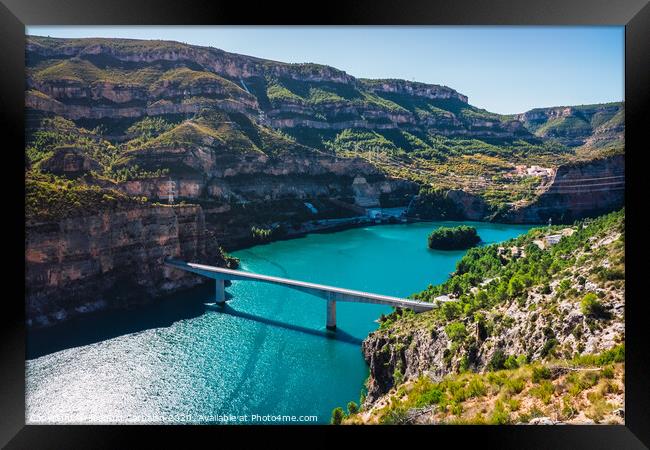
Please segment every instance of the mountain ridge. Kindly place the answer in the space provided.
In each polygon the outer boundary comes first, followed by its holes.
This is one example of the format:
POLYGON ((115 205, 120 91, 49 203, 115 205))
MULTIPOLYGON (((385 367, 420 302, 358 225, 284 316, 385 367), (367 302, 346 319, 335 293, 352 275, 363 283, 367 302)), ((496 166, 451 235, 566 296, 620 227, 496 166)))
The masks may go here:
MULTIPOLYGON (((468 97, 447 86, 392 78, 371 79, 357 78, 331 66, 312 63, 287 63, 228 52, 214 47, 202 47, 171 41, 145 41, 133 39, 87 38, 67 39, 28 36, 27 49, 29 94, 27 101, 29 106, 57 113, 74 120, 84 117, 117 118, 196 113, 203 106, 216 107, 243 113, 279 129, 310 128, 361 128, 378 130, 401 129, 420 131, 431 129, 434 133, 452 136, 470 136, 513 139, 519 137, 534 141, 538 123, 531 129, 528 117, 542 111, 554 111, 565 107, 535 108, 523 113, 507 115, 493 113, 469 105, 468 97), (105 108, 74 108, 74 103, 82 103, 84 99, 103 103, 105 108), (155 102, 159 98, 171 99, 180 96, 186 97, 179 103, 155 102), (144 69, 128 74, 138 63, 146 65, 144 69), (164 88, 179 81, 180 90, 164 88), (301 86, 301 83, 316 83, 316 86, 301 86), (150 65, 160 63, 154 70, 150 65)), ((570 145, 583 145, 588 137, 581 136, 581 140, 565 139, 570 145)), ((610 103, 596 106, 622 108, 622 103, 610 103)), ((574 109, 593 105, 570 106, 574 109)))
MULTIPOLYGON (((269 237, 308 231, 322 219, 343 218, 351 222, 367 208, 412 206, 407 215, 417 219, 499 220, 513 222, 568 221, 622 207, 623 147, 623 109, 605 105, 603 110, 567 112, 568 120, 556 124, 551 114, 531 118, 537 128, 557 130, 538 136, 521 121, 472 106, 465 95, 445 86, 394 79, 358 79, 336 68, 315 64, 289 64, 169 41, 103 39, 61 39, 28 36, 26 50, 26 146, 27 214, 33 246, 53 238, 65 247, 70 236, 41 234, 42 229, 63 229, 91 235, 96 230, 83 228, 103 219, 123 224, 122 213, 132 214, 171 228, 165 239, 193 223, 198 225, 188 232, 229 249, 252 244, 254 229, 269 230, 269 237), (197 205, 183 211, 182 220, 152 218, 162 203, 197 205), (607 191, 590 195, 587 179, 605 175, 617 178, 607 191), (575 215, 565 214, 580 202, 575 215), (579 134, 569 126, 579 122, 579 134), (89 208, 88 199, 98 199, 89 208)), ((27 265, 29 270, 68 264, 71 270, 46 288, 65 296, 60 286, 81 286, 90 272, 78 267, 98 267, 110 274, 114 269, 102 262, 111 255, 110 245, 98 253, 89 241, 88 251, 75 255, 48 253, 35 249, 27 265)), ((133 239, 132 246, 151 246, 147 234, 133 239)), ((147 285, 135 271, 131 283, 147 285)), ((158 263, 144 254, 143 267, 158 263)))

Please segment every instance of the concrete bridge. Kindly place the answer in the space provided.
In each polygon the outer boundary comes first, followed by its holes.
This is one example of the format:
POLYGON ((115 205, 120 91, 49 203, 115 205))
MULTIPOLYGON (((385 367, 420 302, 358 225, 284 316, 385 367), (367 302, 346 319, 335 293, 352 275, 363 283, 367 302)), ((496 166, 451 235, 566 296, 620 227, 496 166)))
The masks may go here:
POLYGON ((280 285, 320 297, 326 300, 327 307, 326 312, 326 323, 327 329, 334 330, 336 326, 336 301, 379 304, 403 308, 408 308, 418 312, 434 309, 437 306, 432 303, 423 302, 353 290, 301 281, 234 270, 187 262, 171 259, 166 259, 165 264, 171 267, 215 279, 215 303, 225 305, 225 280, 257 281, 280 285))

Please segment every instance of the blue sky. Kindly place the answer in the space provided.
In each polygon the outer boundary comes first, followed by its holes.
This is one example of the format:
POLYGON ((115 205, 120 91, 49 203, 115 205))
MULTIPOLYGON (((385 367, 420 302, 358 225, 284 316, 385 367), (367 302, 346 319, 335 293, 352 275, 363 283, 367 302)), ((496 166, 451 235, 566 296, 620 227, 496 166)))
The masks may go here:
POLYGON ((287 62, 311 62, 331 65, 357 77, 376 78, 400 78, 449 86, 468 96, 471 104, 498 113, 517 113, 536 107, 584 104, 624 100, 624 28, 619 26, 595 27, 387 27, 326 27, 156 26, 119 27, 111 26, 34 26, 26 28, 28 34, 57 37, 114 37, 171 40, 220 48, 227 51, 287 62))

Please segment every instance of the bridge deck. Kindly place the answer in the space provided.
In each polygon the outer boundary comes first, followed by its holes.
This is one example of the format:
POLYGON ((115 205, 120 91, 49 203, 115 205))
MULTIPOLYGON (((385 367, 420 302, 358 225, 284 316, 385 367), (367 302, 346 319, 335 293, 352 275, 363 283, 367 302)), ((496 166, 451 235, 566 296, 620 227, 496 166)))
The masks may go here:
POLYGON ((187 271, 218 280, 245 280, 258 281, 282 285, 328 299, 329 300, 381 304, 404 308, 408 308, 418 312, 434 309, 436 306, 432 303, 422 302, 395 297, 336 287, 284 278, 204 265, 169 259, 164 264, 178 269, 187 271))

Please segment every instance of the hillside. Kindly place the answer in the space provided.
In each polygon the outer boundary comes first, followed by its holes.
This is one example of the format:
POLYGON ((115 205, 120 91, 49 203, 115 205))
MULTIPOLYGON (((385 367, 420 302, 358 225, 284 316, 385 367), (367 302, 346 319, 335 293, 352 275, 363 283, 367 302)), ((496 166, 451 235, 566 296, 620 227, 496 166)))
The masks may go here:
POLYGON ((29 37, 27 48, 28 70, 28 101, 53 110, 69 119, 91 119, 132 120, 151 115, 162 116, 193 113, 206 106, 246 114, 252 119, 264 114, 262 122, 274 128, 290 129, 307 128, 313 130, 303 139, 322 140, 316 129, 338 130, 360 128, 370 130, 408 130, 423 133, 433 130, 441 134, 452 135, 496 137, 530 136, 519 123, 471 106, 467 102, 467 97, 447 87, 399 80, 360 80, 331 67, 314 64, 287 64, 228 53, 212 48, 192 46, 173 42, 108 39, 57 39, 29 37), (102 105, 88 114, 90 104, 102 105))
POLYGON ((624 210, 578 223, 570 227, 536 228, 525 235, 504 243, 471 249, 458 263, 454 274, 445 282, 413 295, 415 299, 439 303, 437 309, 419 314, 397 311, 383 318, 379 328, 363 342, 363 353, 371 369, 361 415, 353 417, 349 421, 381 422, 395 414, 403 418, 429 406, 423 420, 427 422, 450 421, 483 422, 488 415, 508 416, 507 422, 526 422, 536 416, 556 416, 553 420, 566 421, 575 417, 564 410, 585 411, 577 404, 583 401, 600 411, 590 419, 599 422, 622 404, 621 357, 615 357, 624 341, 624 214, 624 210), (508 384, 517 380, 518 387, 510 389, 508 384), (535 376, 536 371, 544 371, 544 377, 535 376))
MULTIPOLYGON (((222 181, 231 175, 268 174, 274 177, 262 196, 277 197, 277 176, 304 175, 304 165, 318 161, 310 172, 320 175, 336 173, 328 160, 347 161, 376 178, 409 180, 414 186, 388 197, 374 194, 374 205, 409 202, 404 196, 423 185, 446 190, 460 190, 478 196, 489 205, 482 219, 522 204, 533 204, 548 182, 544 177, 519 173, 517 167, 538 165, 552 169, 566 163, 601 156, 603 152, 622 151, 623 104, 611 104, 535 109, 519 115, 504 116, 471 106, 468 97, 446 86, 394 79, 358 79, 336 68, 312 63, 290 64, 175 42, 116 39, 62 39, 28 36, 26 51, 29 162, 40 170, 70 177, 86 176, 86 182, 111 182, 128 194, 164 199, 163 186, 172 177, 188 200, 255 201, 249 194, 222 181), (144 180, 148 188, 140 191, 128 180, 144 180), (68 165, 76 170, 65 170, 64 160, 77 161, 68 165)), ((313 190, 298 195, 313 197, 313 190)), ((343 196, 353 198, 349 189, 343 196)))
MULTIPOLYGON (((573 122, 554 126, 555 113, 503 116, 472 106, 468 97, 447 86, 394 79, 358 79, 338 69, 313 63, 290 64, 175 42, 116 39, 62 39, 28 36, 26 48, 26 132, 25 165, 27 189, 26 220, 38 228, 64 230, 53 239, 63 246, 71 233, 93 233, 94 229, 79 232, 106 214, 120 223, 125 213, 151 220, 149 216, 172 201, 183 220, 168 218, 163 226, 191 224, 190 235, 200 228, 198 243, 230 249, 252 244, 257 230, 303 233, 322 225, 322 219, 351 218, 367 214, 367 208, 402 207, 412 219, 463 219, 529 223, 566 223, 623 207, 624 169, 623 142, 610 136, 622 136, 623 105, 594 105, 574 108, 590 125, 561 135, 550 128, 567 130, 573 122), (580 141, 568 141, 561 136, 578 136, 580 141), (74 222, 63 227, 61 219, 74 222)), ((73 278, 80 284, 95 274, 96 262, 91 250, 70 257, 81 264, 61 279, 50 278, 53 288, 73 278)), ((127 281, 135 285, 148 285, 142 272, 126 271, 127 281)), ((59 265, 54 253, 47 253, 38 263, 59 265)), ((169 237, 184 231, 174 229, 162 234, 169 237)), ((136 245, 151 245, 145 235, 136 245)))
POLYGON ((571 106, 565 106, 546 108, 536 108, 514 117, 523 123, 529 131, 533 132, 536 136, 553 139, 570 146, 578 146, 583 145, 599 147, 619 145, 623 142, 624 120, 624 105, 620 102, 613 103, 571 106))
POLYGON ((437 383, 425 376, 404 383, 384 401, 380 401, 371 409, 347 415, 344 424, 458 424, 486 425, 529 424, 533 425, 576 424, 624 424, 624 346, 620 345, 601 354, 541 364, 528 364, 522 360, 507 363, 509 368, 483 374, 467 373, 449 375, 437 383))

